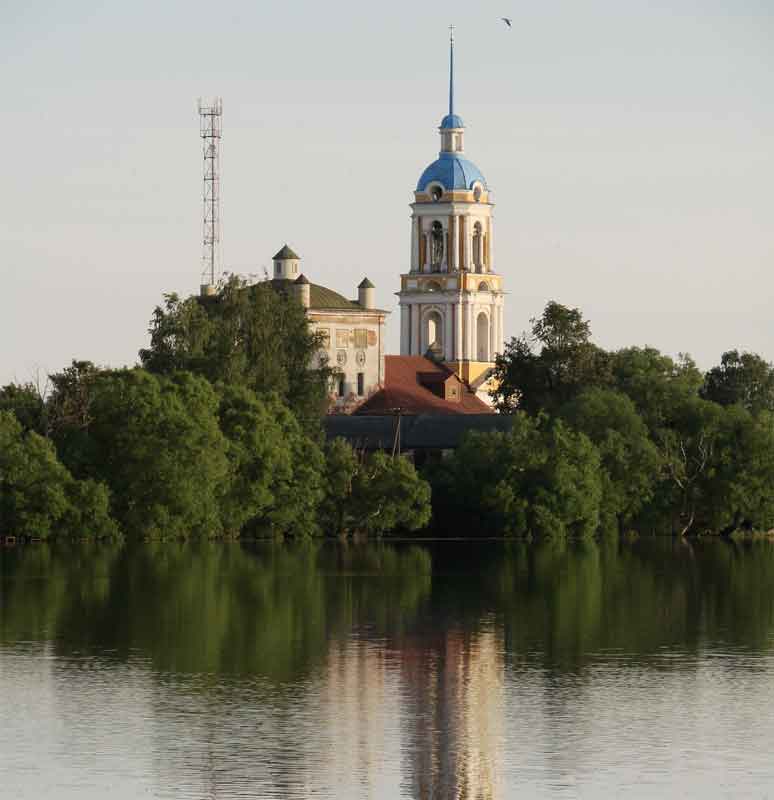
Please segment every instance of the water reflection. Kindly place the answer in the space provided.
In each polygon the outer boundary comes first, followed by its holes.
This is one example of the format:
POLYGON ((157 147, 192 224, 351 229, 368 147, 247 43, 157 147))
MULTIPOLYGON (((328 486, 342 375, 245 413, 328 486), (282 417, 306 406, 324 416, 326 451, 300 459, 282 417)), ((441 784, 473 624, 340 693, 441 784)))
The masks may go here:
POLYGON ((41 546, 5 550, 0 557, 0 753, 0 781, 14 796, 115 797, 328 797, 499 798, 517 796, 664 795, 674 783, 684 794, 754 793, 774 777, 765 746, 774 734, 774 720, 758 711, 774 700, 774 548, 771 543, 641 541, 618 543, 529 546, 525 544, 343 545, 312 543, 294 546, 150 545, 141 547, 41 546))

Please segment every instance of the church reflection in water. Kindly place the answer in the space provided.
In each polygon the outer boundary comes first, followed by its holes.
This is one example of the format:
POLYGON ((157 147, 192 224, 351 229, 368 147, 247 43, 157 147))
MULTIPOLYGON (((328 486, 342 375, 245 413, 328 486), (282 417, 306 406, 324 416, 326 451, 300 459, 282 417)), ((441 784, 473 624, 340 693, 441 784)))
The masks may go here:
POLYGON ((324 673, 319 723, 327 728, 325 736, 333 745, 326 766, 325 785, 351 785, 354 776, 364 792, 392 782, 384 772, 386 763, 394 760, 400 764, 399 787, 401 796, 414 798, 473 799, 490 800, 501 796, 498 769, 504 732, 503 715, 503 644, 501 631, 486 619, 477 631, 450 630, 407 634, 391 641, 374 642, 360 639, 332 644, 324 673))
POLYGON ((401 642, 399 658, 401 679, 403 736, 402 749, 404 789, 413 798, 489 799, 500 797, 498 768, 503 737, 503 644, 501 632, 492 622, 484 621, 478 631, 447 630, 435 636, 427 635, 407 638, 401 642))

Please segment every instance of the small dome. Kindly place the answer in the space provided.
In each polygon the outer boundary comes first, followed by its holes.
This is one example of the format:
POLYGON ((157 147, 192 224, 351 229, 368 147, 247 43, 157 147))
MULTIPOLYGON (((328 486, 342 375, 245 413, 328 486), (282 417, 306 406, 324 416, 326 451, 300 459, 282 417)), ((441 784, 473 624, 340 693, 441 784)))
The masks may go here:
POLYGON ((441 129, 451 129, 464 128, 464 123, 461 117, 455 114, 447 114, 442 120, 440 126, 441 129))
POLYGON ((365 277, 358 286, 357 288, 362 289, 371 288, 375 288, 373 283, 366 277, 365 277))
POLYGON ((425 191, 428 185, 433 182, 439 182, 445 190, 464 189, 471 189, 474 183, 479 181, 486 190, 486 181, 478 168, 470 161, 454 153, 443 152, 436 161, 427 167, 420 177, 416 190, 420 192, 425 191))
POLYGON ((308 284, 310 283, 304 274, 303 273, 295 280, 295 284, 302 285, 308 284))

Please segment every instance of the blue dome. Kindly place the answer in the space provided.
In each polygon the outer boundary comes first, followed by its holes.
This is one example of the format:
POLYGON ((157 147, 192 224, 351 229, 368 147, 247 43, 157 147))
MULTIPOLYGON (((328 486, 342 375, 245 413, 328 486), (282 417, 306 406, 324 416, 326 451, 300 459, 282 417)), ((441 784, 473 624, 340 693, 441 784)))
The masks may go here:
POLYGON ((461 117, 455 114, 447 114, 442 120, 440 126, 441 129, 449 129, 462 128, 464 127, 464 123, 461 117))
POLYGON ((479 181, 486 190, 486 180, 477 167, 470 161, 454 153, 442 152, 437 160, 427 167, 420 177, 417 186, 417 191, 421 192, 426 190, 427 186, 432 182, 439 182, 446 190, 459 189, 470 189, 475 182, 479 181))

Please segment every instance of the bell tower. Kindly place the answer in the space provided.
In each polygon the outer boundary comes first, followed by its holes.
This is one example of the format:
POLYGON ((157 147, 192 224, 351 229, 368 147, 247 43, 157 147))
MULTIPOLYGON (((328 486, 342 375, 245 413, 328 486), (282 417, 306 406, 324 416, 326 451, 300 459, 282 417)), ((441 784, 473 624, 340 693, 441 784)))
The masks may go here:
POLYGON ((492 196, 484 176, 475 165, 465 157, 463 121, 454 109, 454 34, 452 25, 450 39, 449 110, 440 123, 440 150, 438 158, 424 170, 417 184, 412 205, 410 271, 401 275, 401 289, 398 293, 401 315, 401 355, 425 355, 429 349, 475 389, 483 389, 503 340, 503 301, 502 280, 494 266, 492 196))

